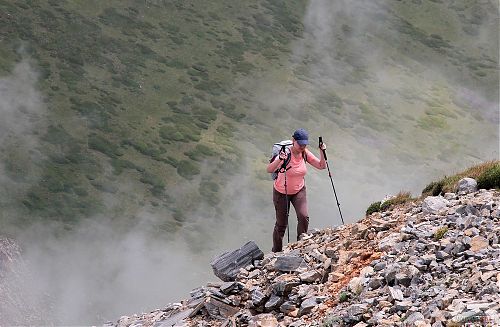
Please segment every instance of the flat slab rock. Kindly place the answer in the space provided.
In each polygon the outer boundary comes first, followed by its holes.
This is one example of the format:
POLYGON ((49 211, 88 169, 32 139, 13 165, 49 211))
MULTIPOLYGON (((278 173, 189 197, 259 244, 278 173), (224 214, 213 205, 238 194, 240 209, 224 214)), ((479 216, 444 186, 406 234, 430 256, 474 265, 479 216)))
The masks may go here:
POLYGON ((240 248, 231 252, 227 252, 213 259, 211 263, 211 266, 215 275, 223 281, 227 282, 234 281, 240 269, 252 264, 255 260, 259 260, 263 258, 264 254, 256 244, 254 241, 249 241, 240 248))
POLYGON ((295 255, 285 255, 277 257, 274 267, 277 270, 284 272, 290 272, 295 271, 301 266, 305 264, 305 262, 303 258, 299 256, 295 255))

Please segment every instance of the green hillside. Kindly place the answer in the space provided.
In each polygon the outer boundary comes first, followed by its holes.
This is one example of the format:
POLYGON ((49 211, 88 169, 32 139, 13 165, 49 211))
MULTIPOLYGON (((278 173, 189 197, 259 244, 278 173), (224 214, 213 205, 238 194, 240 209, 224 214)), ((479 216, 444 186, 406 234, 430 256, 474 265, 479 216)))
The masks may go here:
MULTIPOLYGON (((144 207, 166 217, 154 226, 157 231, 176 232, 201 206, 208 217, 224 216, 227 202, 237 195, 232 188, 232 178, 242 171, 251 179, 243 188, 254 191, 257 203, 268 198, 260 190, 271 187, 263 168, 271 142, 285 138, 298 125, 307 127, 315 137, 321 133, 333 142, 329 148, 344 179, 361 183, 367 179, 380 180, 380 171, 399 175, 433 166, 436 175, 441 167, 467 167, 472 161, 498 158, 498 4, 494 2, 419 0, 391 1, 364 1, 336 6, 327 16, 326 31, 320 25, 321 8, 314 2, 262 0, 248 1, 26 1, 0 1, 0 74, 5 82, 14 76, 24 76, 21 67, 28 64, 38 77, 28 80, 39 93, 41 110, 28 132, 13 128, 0 144, 6 181, 0 195, 2 225, 20 227, 34 220, 62 222, 68 229, 81 218, 108 216, 130 224, 144 207), (350 169, 353 162, 371 166, 373 171, 350 169)), ((32 113, 19 107, 13 110, 28 119, 32 113)))
MULTIPOLYGON (((47 127, 40 136, 44 158, 34 163, 42 178, 14 201, 30 215, 70 222, 111 209, 105 202, 102 195, 110 194, 120 199, 120 205, 141 206, 148 205, 166 207, 174 218, 165 228, 174 228, 185 219, 184 211, 194 203, 204 199, 198 193, 209 194, 208 203, 215 206, 220 202, 216 192, 225 181, 225 175, 235 169, 238 150, 231 139, 238 125, 247 115, 240 99, 234 98, 233 83, 238 76, 275 63, 288 51, 288 42, 302 33, 301 14, 304 9, 304 2, 238 2, 206 3, 179 1, 118 1, 112 2, 90 1, 3 1, 0 5, 2 14, 1 25, 2 54, 0 65, 2 75, 8 75, 17 63, 26 58, 39 72, 38 87, 45 98, 47 127), (199 180, 182 192, 172 192, 177 184, 186 184, 202 171, 202 161, 211 179, 199 180), (123 191, 117 186, 124 181, 131 181, 133 193, 123 191)), ((20 158, 12 158, 5 167, 9 177, 16 180, 30 182, 20 158)))

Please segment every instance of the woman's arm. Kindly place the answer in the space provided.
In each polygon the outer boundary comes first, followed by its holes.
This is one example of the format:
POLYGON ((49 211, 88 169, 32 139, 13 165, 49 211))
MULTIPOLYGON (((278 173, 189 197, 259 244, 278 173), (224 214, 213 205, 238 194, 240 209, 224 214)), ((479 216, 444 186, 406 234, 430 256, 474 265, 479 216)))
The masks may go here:
MULTIPOLYGON (((320 153, 320 159, 317 158, 312 152, 307 149, 306 150, 306 154, 307 162, 309 163, 314 167, 321 170, 326 168, 326 162, 324 156, 323 150, 321 148, 320 153)), ((323 147, 326 149, 326 146, 323 147)))
POLYGON ((273 161, 267 165, 267 171, 268 173, 272 173, 274 172, 282 165, 284 161, 287 157, 287 154, 282 151, 280 151, 279 155, 275 157, 273 161))

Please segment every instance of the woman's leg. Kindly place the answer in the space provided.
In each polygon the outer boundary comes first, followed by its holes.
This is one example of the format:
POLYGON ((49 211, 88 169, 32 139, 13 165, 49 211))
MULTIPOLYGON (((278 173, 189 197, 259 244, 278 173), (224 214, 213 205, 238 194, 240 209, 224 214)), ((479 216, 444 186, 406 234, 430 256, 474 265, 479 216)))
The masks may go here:
POLYGON ((287 214, 287 198, 285 194, 281 194, 273 188, 273 200, 275 208, 276 214, 276 220, 273 235, 273 245, 272 252, 278 252, 282 251, 283 238, 288 224, 287 214))
POLYGON ((297 216, 297 240, 300 240, 300 235, 307 232, 309 223, 309 219, 307 207, 306 186, 304 186, 297 194, 292 197, 291 202, 295 209, 297 216))

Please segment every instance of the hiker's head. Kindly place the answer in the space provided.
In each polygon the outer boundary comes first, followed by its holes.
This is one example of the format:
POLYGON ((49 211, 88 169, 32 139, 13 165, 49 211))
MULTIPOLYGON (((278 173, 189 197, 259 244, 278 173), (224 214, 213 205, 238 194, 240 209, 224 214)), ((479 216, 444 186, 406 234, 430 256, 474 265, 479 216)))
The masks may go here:
POLYGON ((309 145, 308 137, 308 133, 305 129, 301 128, 299 129, 297 129, 292 136, 293 138, 300 147, 305 147, 308 143, 309 145))

